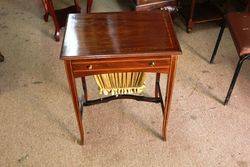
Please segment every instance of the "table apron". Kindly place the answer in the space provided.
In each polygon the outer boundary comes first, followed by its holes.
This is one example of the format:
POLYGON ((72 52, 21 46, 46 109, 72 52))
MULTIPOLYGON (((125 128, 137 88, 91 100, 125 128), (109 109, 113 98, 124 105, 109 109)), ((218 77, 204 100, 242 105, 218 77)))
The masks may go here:
POLYGON ((77 78, 85 76, 93 75, 104 74, 110 73, 127 72, 141 72, 158 73, 163 73, 167 74, 169 73, 169 69, 171 68, 167 67, 163 67, 161 68, 135 68, 125 69, 119 68, 113 69, 115 68, 111 69, 107 69, 91 70, 83 70, 73 71, 73 74, 75 78, 77 78))
POLYGON ((169 73, 171 64, 171 58, 169 57, 167 58, 146 59, 134 60, 111 60, 107 61, 99 60, 100 61, 92 60, 88 61, 84 60, 72 60, 71 63, 72 72, 75 78, 77 78, 83 76, 102 74, 110 73, 123 72, 141 72, 162 73, 169 73))

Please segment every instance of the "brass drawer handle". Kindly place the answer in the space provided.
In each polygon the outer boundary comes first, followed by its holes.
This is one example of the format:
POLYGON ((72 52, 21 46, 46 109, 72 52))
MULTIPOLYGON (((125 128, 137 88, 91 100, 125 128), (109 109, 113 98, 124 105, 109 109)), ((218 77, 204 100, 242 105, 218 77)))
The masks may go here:
POLYGON ((152 67, 154 67, 156 65, 154 61, 153 61, 148 64, 152 67))
POLYGON ((87 67, 89 70, 93 69, 93 66, 92 65, 88 65, 87 67))

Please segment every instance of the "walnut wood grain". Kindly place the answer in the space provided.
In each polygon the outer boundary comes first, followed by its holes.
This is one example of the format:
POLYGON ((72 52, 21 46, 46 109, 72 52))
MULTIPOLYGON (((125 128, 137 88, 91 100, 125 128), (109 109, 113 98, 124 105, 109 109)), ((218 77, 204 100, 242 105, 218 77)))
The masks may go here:
POLYGON ((151 55, 156 57, 161 54, 180 54, 180 47, 178 43, 173 29, 173 25, 171 17, 169 17, 169 13, 158 11, 153 12, 137 12, 115 13, 101 13, 83 15, 77 14, 70 14, 68 20, 67 28, 61 54, 61 59, 83 59, 102 58, 129 57, 133 56, 135 57, 139 55, 142 57, 151 55))

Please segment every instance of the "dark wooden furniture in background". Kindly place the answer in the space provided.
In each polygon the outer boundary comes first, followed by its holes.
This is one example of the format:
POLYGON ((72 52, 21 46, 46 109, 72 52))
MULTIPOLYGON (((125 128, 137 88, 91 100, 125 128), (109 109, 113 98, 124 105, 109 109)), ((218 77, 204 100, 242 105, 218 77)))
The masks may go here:
POLYGON ((224 6, 226 13, 233 12, 243 12, 248 10, 250 6, 249 5, 250 0, 227 0, 227 1, 225 4, 224 2, 224 6))
POLYGON ((215 46, 210 62, 211 63, 215 62, 214 61, 215 56, 217 52, 225 27, 226 23, 228 26, 233 40, 238 53, 239 59, 238 64, 236 69, 230 86, 225 100, 224 105, 228 104, 228 102, 231 96, 231 94, 235 85, 238 75, 241 69, 241 67, 244 61, 250 59, 250 14, 249 12, 239 13, 233 12, 228 14, 225 18, 225 22, 222 26, 215 46))
POLYGON ((163 9, 167 7, 176 7, 176 1, 174 0, 132 0, 133 5, 134 4, 136 12, 137 11, 142 11, 158 9, 163 9))
POLYGON ((191 4, 185 4, 184 1, 186 0, 177 0, 178 6, 179 6, 181 15, 184 17, 186 24, 187 28, 187 32, 191 32, 192 30, 194 25, 198 23, 201 23, 213 21, 218 21, 223 19, 223 14, 217 6, 212 2, 210 2, 210 0, 200 3, 199 3, 195 0, 191 0, 191 4))
POLYGON ((91 11, 92 6, 93 2, 93 0, 87 0, 87 13, 90 13, 91 11))
MULTIPOLYGON (((44 19, 47 23, 50 15, 52 18, 54 23, 55 29, 54 37, 56 41, 60 41, 60 32, 61 28, 65 26, 68 14, 71 13, 80 13, 81 11, 80 4, 79 0, 74 0, 74 5, 66 8, 62 9, 55 10, 52 0, 42 0, 43 5, 45 10, 44 19)), ((169 10, 170 12, 174 12, 176 5, 175 0, 131 0, 134 5, 135 3, 135 9, 139 11, 146 10, 160 9, 169 10)), ((92 4, 93 4, 93 0, 87 0, 87 7, 86 12, 89 13, 91 12, 92 4)))
POLYGON ((44 19, 47 23, 48 22, 49 14, 52 18, 54 23, 55 29, 54 37, 56 41, 59 41, 60 39, 60 29, 65 26, 68 14, 71 13, 80 13, 81 9, 80 7, 79 0, 74 0, 75 5, 62 9, 55 10, 54 7, 52 0, 42 0, 44 7, 45 10, 44 19))
POLYGON ((81 109, 85 106, 106 102, 115 99, 129 98, 141 101, 160 103, 162 107, 163 115, 162 135, 164 140, 166 140, 166 132, 169 112, 172 95, 177 61, 178 57, 181 54, 181 50, 173 28, 173 24, 170 16, 168 12, 155 11, 153 12, 134 12, 112 13, 104 13, 83 15, 75 14, 70 14, 68 20, 64 42, 62 48, 60 59, 64 60, 67 77, 72 96, 73 103, 81 137, 80 144, 84 143, 84 134, 81 109), (115 72, 149 72, 156 73, 155 97, 149 97, 130 95, 123 95, 115 96, 94 100, 89 100, 87 93, 87 86, 85 81, 85 77, 91 75, 109 73, 115 72), (165 104, 164 104, 160 87, 160 73, 168 74, 165 104), (75 79, 82 78, 84 94, 82 102, 78 100, 78 96, 75 79))
MULTIPOLYGON (((133 8, 137 11, 149 11, 157 9, 167 10, 171 12, 176 9, 176 0, 128 0, 131 1, 133 8)), ((91 12, 91 8, 93 3, 93 0, 87 0, 87 12, 89 13, 91 12)))
POLYGON ((234 11, 243 11, 247 8, 249 8, 249 6, 247 7, 249 0, 207 0, 203 2, 199 2, 199 0, 191 0, 191 3, 189 3, 185 0, 177 0, 177 4, 180 14, 183 16, 186 23, 186 28, 187 32, 191 32, 195 24, 208 22, 215 21, 222 21, 223 19, 223 15, 226 13, 234 11))

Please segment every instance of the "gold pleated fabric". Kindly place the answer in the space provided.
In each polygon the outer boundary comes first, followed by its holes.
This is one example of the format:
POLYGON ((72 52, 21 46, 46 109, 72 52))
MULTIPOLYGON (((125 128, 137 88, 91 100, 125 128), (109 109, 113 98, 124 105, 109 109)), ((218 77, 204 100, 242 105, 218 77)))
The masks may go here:
POLYGON ((109 95, 130 94, 138 94, 142 93, 145 87, 145 73, 141 72, 127 72, 125 73, 113 73, 97 75, 94 75, 95 80, 99 88, 99 92, 100 94, 109 95))

